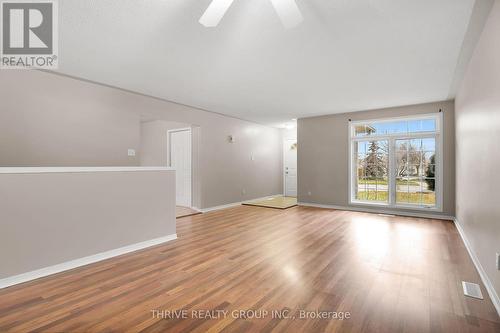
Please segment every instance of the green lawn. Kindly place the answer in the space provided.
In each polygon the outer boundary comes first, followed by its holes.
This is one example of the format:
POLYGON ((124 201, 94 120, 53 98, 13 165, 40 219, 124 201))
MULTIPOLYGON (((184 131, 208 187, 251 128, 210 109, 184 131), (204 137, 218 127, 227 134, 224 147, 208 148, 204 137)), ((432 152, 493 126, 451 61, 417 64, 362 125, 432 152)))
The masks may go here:
MULTIPOLYGON (((435 205, 436 201, 435 193, 406 193, 398 192, 396 195, 396 201, 399 203, 420 204, 420 196, 422 196, 422 200, 424 204, 431 205, 435 205)), ((384 191, 370 191, 368 192, 364 191, 360 191, 357 195, 358 200, 371 201, 375 201, 388 202, 388 192, 384 191)))
MULTIPOLYGON (((388 185, 388 181, 383 179, 379 180, 373 179, 358 179, 358 184, 361 185, 367 184, 370 185, 376 185, 374 184, 383 185, 388 185)), ((397 185, 405 185, 416 186, 420 186, 420 183, 415 181, 405 181, 397 179, 397 185)))

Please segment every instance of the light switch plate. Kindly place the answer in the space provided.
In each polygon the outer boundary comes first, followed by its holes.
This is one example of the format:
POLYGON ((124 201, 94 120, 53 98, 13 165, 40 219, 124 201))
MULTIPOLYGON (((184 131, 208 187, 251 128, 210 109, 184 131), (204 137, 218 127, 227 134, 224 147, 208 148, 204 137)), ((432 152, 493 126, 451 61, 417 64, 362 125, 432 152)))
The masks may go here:
POLYGON ((128 156, 136 156, 136 152, 135 149, 128 149, 128 156))

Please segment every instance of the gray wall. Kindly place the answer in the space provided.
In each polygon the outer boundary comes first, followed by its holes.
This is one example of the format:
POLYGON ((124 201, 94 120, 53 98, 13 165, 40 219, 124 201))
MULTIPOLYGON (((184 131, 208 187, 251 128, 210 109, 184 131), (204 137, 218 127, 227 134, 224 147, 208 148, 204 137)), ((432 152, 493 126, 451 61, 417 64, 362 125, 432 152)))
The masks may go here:
POLYGON ((126 152, 130 148, 139 151, 140 141, 140 114, 134 109, 127 107, 122 97, 123 93, 117 90, 107 89, 94 85, 37 71, 2 70, 0 74, 0 166, 132 166, 139 165, 139 156, 129 157, 126 152))
POLYGON ((348 135, 349 119, 358 120, 384 118, 431 113, 435 113, 442 109, 444 113, 443 147, 444 153, 443 159, 444 167, 443 212, 438 214, 449 216, 454 216, 455 207, 454 124, 454 104, 451 100, 444 102, 392 108, 299 119, 298 124, 298 197, 300 202, 341 206, 349 206, 348 197, 349 167, 349 139, 348 135))
POLYGON ((141 156, 140 160, 141 166, 169 166, 170 163, 168 151, 169 147, 168 140, 168 131, 174 129, 187 128, 191 128, 192 142, 192 207, 201 209, 201 182, 200 173, 201 169, 200 162, 200 142, 199 138, 201 133, 199 126, 192 126, 189 124, 169 121, 157 120, 153 121, 146 121, 141 123, 141 156))
POLYGON ((456 100, 456 146, 457 184, 456 216, 474 252, 496 291, 500 296, 500 273, 495 266, 495 253, 500 252, 500 206, 499 202, 500 180, 499 172, 500 168, 500 13, 500 1, 496 0, 481 37, 467 70, 456 100))
POLYGON ((199 138, 200 146, 199 156, 201 192, 201 209, 274 194, 282 193, 281 155, 281 132, 277 129, 137 94, 40 71, 12 71, 0 72, 0 166, 123 166, 140 164, 140 119, 175 121, 200 126, 199 138), (132 158, 127 156, 127 148, 137 149, 137 156, 132 158), (227 141, 228 134, 236 137, 236 142, 232 144, 227 141))
POLYGON ((154 121, 141 122, 141 150, 140 148, 141 156, 141 166, 168 166, 169 161, 168 158, 168 130, 183 128, 190 128, 191 124, 188 124, 158 120, 154 121))
POLYGON ((119 248, 125 246, 174 234, 176 233, 175 209, 175 171, 145 171, 109 172, 102 172, 5 174, 0 172, 0 219, 1 223, 0 242, 2 249, 0 253, 0 279, 119 248))

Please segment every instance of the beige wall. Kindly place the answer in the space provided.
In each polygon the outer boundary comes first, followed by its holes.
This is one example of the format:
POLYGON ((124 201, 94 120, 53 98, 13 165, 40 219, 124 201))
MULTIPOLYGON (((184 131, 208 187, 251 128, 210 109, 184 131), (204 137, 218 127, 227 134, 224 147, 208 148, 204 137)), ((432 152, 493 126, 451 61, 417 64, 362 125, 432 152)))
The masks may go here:
POLYGON ((135 149, 138 153, 140 142, 139 113, 125 104, 120 91, 111 89, 104 89, 99 86, 35 71, 3 70, 0 73, 0 167, 11 166, 134 166, 139 164, 139 156, 129 157, 127 153, 128 149, 135 149))
POLYGON ((129 171, 33 173, 4 173, 0 168, 0 219, 1 223, 0 242, 0 279, 43 268, 141 242, 176 234, 175 210, 175 171, 129 171))
POLYGON ((435 113, 442 109, 444 116, 443 150, 444 170, 443 212, 438 214, 449 216, 454 216, 455 207, 454 128, 454 105, 452 101, 443 102, 394 108, 332 115, 299 119, 298 124, 298 197, 300 202, 340 206, 349 206, 348 198, 349 170, 349 141, 348 137, 349 119, 356 120, 386 118, 431 113, 435 113))
POLYGON ((140 165, 140 118, 181 122, 199 126, 200 149, 199 154, 201 197, 200 208, 206 208, 274 194, 282 193, 281 152, 281 132, 277 129, 141 95, 40 71, 12 71, 0 72, 0 166, 111 166, 140 165), (127 148, 137 148, 137 156, 133 158, 127 156, 127 148), (237 142, 230 144, 227 139, 228 135, 233 135, 237 142))
MULTIPOLYGON (((456 213, 458 222, 463 230, 475 255, 478 259, 497 295, 496 300, 500 294, 500 273, 495 266, 495 254, 500 252, 500 207, 499 203, 500 179, 499 175, 500 163, 500 1, 497 0, 491 12, 476 49, 470 62, 456 100, 456 140, 457 190, 456 213)), ((496 308, 500 313, 500 303, 496 308)))
POLYGON ((182 123, 158 120, 153 121, 141 122, 141 146, 140 151, 141 153, 140 162, 142 166, 168 166, 168 131, 173 129, 186 128, 190 128, 192 125, 182 123))
POLYGON ((197 133, 193 132, 193 140, 198 140, 200 149, 198 153, 193 151, 194 155, 199 157, 201 192, 201 208, 206 208, 282 193, 282 136, 280 130, 257 124, 198 110, 184 106, 160 101, 149 98, 142 106, 143 110, 148 110, 147 118, 151 119, 181 122, 191 124, 199 130, 197 133), (235 143, 230 143, 228 139, 229 134, 235 138, 235 143))
POLYGON ((201 209, 201 182, 200 173, 201 169, 200 162, 200 142, 199 138, 201 134, 200 127, 184 123, 159 120, 147 121, 141 123, 141 149, 140 147, 141 156, 140 160, 141 166, 169 166, 170 163, 168 151, 169 147, 168 140, 168 131, 174 129, 191 128, 192 144, 192 205, 194 208, 201 209))

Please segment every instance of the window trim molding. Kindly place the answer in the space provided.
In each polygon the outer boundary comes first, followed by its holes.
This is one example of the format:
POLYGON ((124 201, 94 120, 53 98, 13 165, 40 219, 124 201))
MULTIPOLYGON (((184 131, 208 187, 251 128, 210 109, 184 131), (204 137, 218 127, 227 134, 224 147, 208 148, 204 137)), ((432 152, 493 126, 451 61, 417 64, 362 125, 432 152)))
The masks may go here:
POLYGON ((382 207, 390 209, 397 209, 422 211, 443 212, 443 171, 444 167, 443 146, 444 131, 443 118, 443 112, 422 114, 410 116, 393 117, 385 118, 348 121, 348 168, 349 172, 348 177, 348 204, 351 206, 382 207), (399 204, 395 203, 394 178, 392 174, 388 177, 389 195, 388 203, 380 202, 372 202, 354 199, 355 187, 354 175, 357 173, 354 169, 353 159, 354 143, 358 141, 371 141, 368 139, 379 140, 389 140, 389 169, 391 173, 394 171, 395 157, 391 152, 396 148, 392 146, 396 138, 401 139, 407 139, 427 137, 430 136, 435 137, 436 141, 436 153, 437 157, 436 170, 436 205, 432 206, 410 205, 399 204), (354 128, 356 124, 365 124, 371 122, 388 122, 400 120, 413 120, 428 119, 431 118, 436 119, 436 131, 428 132, 416 132, 411 135, 407 133, 395 133, 376 135, 358 137, 354 136, 354 128))

